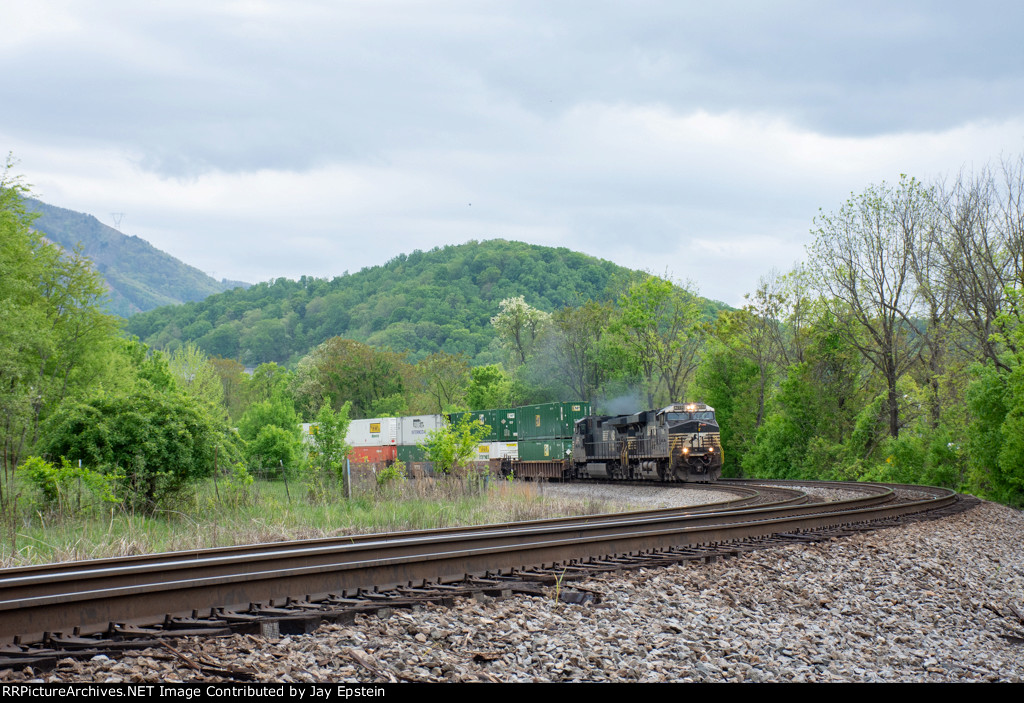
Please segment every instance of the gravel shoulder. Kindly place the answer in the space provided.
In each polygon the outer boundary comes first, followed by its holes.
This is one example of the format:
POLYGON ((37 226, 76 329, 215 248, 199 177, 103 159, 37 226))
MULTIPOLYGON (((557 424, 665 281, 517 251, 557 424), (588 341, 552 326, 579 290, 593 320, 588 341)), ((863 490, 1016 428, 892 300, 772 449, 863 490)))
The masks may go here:
MULTIPOLYGON (((417 612, 398 612, 387 620, 360 616, 353 626, 326 626, 313 635, 269 640, 247 635, 208 641, 181 641, 174 646, 194 662, 245 669, 263 681, 380 682, 397 681, 615 681, 619 682, 720 681, 948 682, 952 681, 1024 681, 1024 514, 990 502, 952 517, 808 545, 776 547, 711 564, 689 564, 625 572, 573 584, 602 594, 600 605, 567 605, 546 597, 518 597, 502 600, 463 600, 451 608, 429 607, 417 612)), ((163 649, 112 660, 70 661, 36 681, 220 681, 189 668, 163 649)), ((6 680, 26 680, 22 672, 10 672, 6 680)))

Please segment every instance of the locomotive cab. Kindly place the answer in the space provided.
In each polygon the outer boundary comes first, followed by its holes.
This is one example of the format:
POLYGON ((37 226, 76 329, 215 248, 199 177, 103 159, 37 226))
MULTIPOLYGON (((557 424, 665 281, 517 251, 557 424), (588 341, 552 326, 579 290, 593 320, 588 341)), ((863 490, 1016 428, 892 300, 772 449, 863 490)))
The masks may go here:
POLYGON ((672 469, 678 474, 684 474, 688 480, 708 481, 717 479, 722 467, 722 457, 719 427, 715 418, 714 408, 703 403, 672 404, 659 411, 659 423, 663 420, 668 429, 671 461, 672 469))

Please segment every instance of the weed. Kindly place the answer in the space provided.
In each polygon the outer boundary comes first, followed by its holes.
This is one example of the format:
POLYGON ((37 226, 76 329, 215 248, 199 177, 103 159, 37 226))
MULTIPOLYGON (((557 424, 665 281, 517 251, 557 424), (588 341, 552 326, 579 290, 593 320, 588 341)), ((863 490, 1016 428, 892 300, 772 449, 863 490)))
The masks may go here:
POLYGON ((561 574, 557 578, 555 584, 555 597, 554 599, 556 603, 559 603, 561 585, 565 575, 567 567, 563 567, 561 574))

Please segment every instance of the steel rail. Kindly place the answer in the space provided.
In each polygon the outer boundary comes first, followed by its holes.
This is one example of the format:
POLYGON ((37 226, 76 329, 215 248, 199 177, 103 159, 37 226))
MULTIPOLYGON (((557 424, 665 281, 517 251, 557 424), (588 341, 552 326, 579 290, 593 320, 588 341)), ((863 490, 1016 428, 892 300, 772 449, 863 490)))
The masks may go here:
POLYGON ((716 524, 726 516, 751 515, 753 519, 783 510, 794 516, 825 511, 836 511, 879 504, 893 499, 891 489, 870 484, 861 484, 864 495, 858 498, 823 504, 805 503, 806 495, 802 493, 772 504, 734 507, 722 504, 713 512, 683 508, 658 509, 632 513, 621 513, 431 530, 264 544, 247 548, 239 547, 150 555, 144 559, 134 558, 124 560, 110 559, 69 563, 0 571, 0 612, 4 603, 23 598, 64 592, 69 582, 83 587, 92 582, 103 583, 104 587, 138 586, 174 571, 186 571, 196 578, 235 574, 240 565, 297 560, 307 564, 328 561, 336 554, 404 547, 412 553, 423 545, 487 535, 547 534, 587 527, 596 534, 598 530, 639 530, 655 524, 701 526, 716 524))
MULTIPOLYGON (((12 576, 59 576, 69 571, 72 563, 81 568, 91 570, 152 565, 164 566, 171 561, 194 563, 212 556, 228 556, 236 553, 248 556, 275 552, 286 546, 294 548, 307 547, 331 547, 383 540, 402 539, 410 534, 439 536, 462 533, 469 529, 475 531, 505 529, 518 526, 544 528, 587 521, 595 523, 619 520, 626 512, 550 518, 475 526, 458 526, 388 533, 369 533, 220 547, 105 558, 74 562, 62 562, 0 569, 0 599, 3 599, 3 583, 12 576)), ((640 518, 679 514, 694 514, 716 512, 728 509, 745 509, 765 506, 757 503, 763 496, 754 484, 720 487, 723 491, 733 493, 738 498, 708 504, 675 508, 662 508, 631 512, 630 516, 640 518)), ((788 497, 768 503, 782 505, 808 502, 805 492, 790 490, 788 497)), ((683 486, 673 486, 682 490, 683 486)))
POLYGON ((63 631, 77 625, 87 632, 105 630, 110 622, 153 622, 167 615, 220 606, 233 610, 287 596, 321 597, 375 587, 390 588, 429 581, 452 582, 467 576, 551 563, 562 563, 627 553, 639 553, 765 536, 775 533, 829 527, 891 517, 938 506, 956 499, 952 491, 931 492, 934 497, 892 506, 893 489, 861 483, 872 492, 863 498, 850 501, 720 512, 715 514, 668 514, 640 519, 625 513, 602 521, 562 521, 558 524, 499 526, 397 535, 369 536, 351 543, 305 547, 286 544, 256 553, 234 552, 192 560, 166 560, 117 568, 109 565, 91 569, 89 562, 70 564, 62 574, 7 574, 0 581, 0 640, 20 635, 28 642, 42 637, 44 632, 63 631))

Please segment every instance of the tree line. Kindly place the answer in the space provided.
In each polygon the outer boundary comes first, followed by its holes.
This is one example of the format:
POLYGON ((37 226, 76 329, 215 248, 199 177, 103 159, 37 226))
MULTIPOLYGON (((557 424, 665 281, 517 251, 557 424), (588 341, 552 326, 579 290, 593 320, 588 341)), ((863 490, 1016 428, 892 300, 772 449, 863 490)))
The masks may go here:
MULTIPOLYGON (((482 409, 570 399, 589 400, 600 413, 632 412, 685 400, 702 400, 717 408, 728 472, 732 475, 918 482, 966 489, 1013 504, 1024 503, 1024 333, 1021 326, 1021 293, 1024 289, 1024 162, 1020 159, 946 182, 926 184, 909 177, 869 187, 816 218, 806 259, 789 272, 766 275, 739 310, 708 304, 693 285, 650 274, 615 275, 601 267, 581 269, 568 285, 600 293, 563 292, 556 302, 532 293, 503 295, 486 318, 486 353, 443 348, 412 350, 333 335, 285 363, 265 361, 247 373, 244 356, 211 354, 198 340, 181 339, 164 352, 119 334, 117 319, 101 313, 102 285, 81 253, 62 253, 35 234, 21 200, 27 190, 7 165, 0 188, 3 328, 0 333, 3 470, 0 498, 7 506, 18 499, 15 471, 31 454, 42 458, 28 465, 39 483, 63 480, 88 470, 110 479, 114 499, 138 506, 152 505, 206 476, 244 485, 256 471, 273 478, 310 466, 297 428, 300 421, 344 422, 356 418, 482 409)), ((326 282, 306 281, 279 286, 281 305, 292 305, 301 289, 306 311, 329 292, 326 282)), ((475 267, 488 271, 478 247, 449 262, 447 272, 475 267)), ((413 261, 393 261, 373 275, 388 282, 413 261)), ((458 301, 440 287, 434 294, 459 318, 458 301)), ((317 455, 333 457, 318 469, 337 472, 339 448, 317 455)), ((201 309, 192 304, 175 309, 174 316, 201 309)), ((213 303, 229 306, 236 291, 213 303)))
POLYGON ((130 316, 125 329, 153 347, 170 351, 191 341, 210 356, 237 359, 250 368, 271 361, 292 367, 316 346, 338 335, 375 347, 408 352, 414 363, 437 352, 468 357, 474 366, 499 361, 494 345, 495 334, 489 324, 499 300, 525 294, 537 307, 552 310, 592 299, 604 300, 613 295, 619 280, 631 276, 629 269, 568 250, 493 239, 401 255, 383 264, 329 279, 304 277, 294 281, 282 278, 214 295, 201 301, 166 307, 130 316))
POLYGON ((696 379, 701 391, 718 410, 735 469, 756 476, 904 481, 963 488, 1016 505, 1024 502, 1024 378, 1020 296, 1024 286, 1024 160, 1019 158, 945 182, 926 184, 905 175, 898 183, 873 185, 816 219, 806 261, 789 273, 765 277, 742 310, 723 313, 717 322, 696 379))

